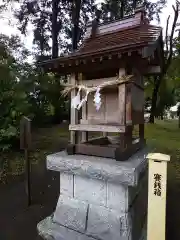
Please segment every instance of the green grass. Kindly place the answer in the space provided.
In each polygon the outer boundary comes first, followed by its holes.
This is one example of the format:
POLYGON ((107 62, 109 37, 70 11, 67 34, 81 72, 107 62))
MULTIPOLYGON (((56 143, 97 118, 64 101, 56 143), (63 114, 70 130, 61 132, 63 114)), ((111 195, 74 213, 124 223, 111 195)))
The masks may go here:
POLYGON ((159 152, 159 150, 164 151, 167 153, 173 154, 177 151, 180 150, 180 130, 178 127, 178 122, 176 121, 170 121, 164 120, 166 121, 156 121, 156 123, 154 124, 150 124, 146 125, 145 132, 148 144, 154 146, 159 152))
MULTIPOLYGON (((36 164, 40 162, 41 161, 45 161, 46 157, 46 155, 55 152, 59 151, 63 142, 67 142, 69 138, 68 126, 66 125, 56 125, 51 127, 45 128, 40 128, 35 130, 32 134, 32 148, 30 152, 30 159, 32 164, 36 164)), ((0 161, 0 182, 6 182, 6 178, 10 176, 17 176, 23 174, 25 169, 24 159, 24 155, 23 151, 18 150, 16 151, 9 151, 11 152, 1 154, 0 161)))
POLYGON ((168 164, 168 181, 172 183, 173 186, 177 181, 180 182, 180 130, 178 127, 178 122, 174 120, 170 120, 172 121, 158 121, 154 124, 148 124, 146 127, 145 131, 146 135, 147 143, 149 146, 153 147, 154 151, 166 154, 168 154, 171 156, 171 160, 168 164))
MULTIPOLYGON (((179 163, 180 155, 180 129, 178 129, 178 125, 177 121, 172 120, 170 121, 158 121, 154 124, 147 124, 145 128, 145 133, 148 145, 152 147, 156 151, 172 155, 173 165, 179 163)), ((67 125, 55 126, 46 128, 40 128, 34 131, 32 137, 32 150, 30 156, 33 164, 39 161, 45 160, 45 155, 58 150, 62 141, 63 140, 67 141, 69 134, 67 125)), ((24 156, 22 152, 18 151, 16 152, 10 152, 7 154, 3 154, 2 158, 8 160, 11 170, 11 174, 21 174, 24 168, 22 162, 23 164, 23 158, 24 156)))
MULTIPOLYGON (((145 128, 145 133, 148 145, 153 147, 154 151, 165 153, 171 155, 170 172, 174 176, 175 173, 179 179, 180 175, 180 168, 179 164, 180 158, 180 129, 178 129, 178 122, 173 120, 169 121, 158 121, 154 124, 147 124, 145 128)), ((50 127, 44 128, 40 128, 34 131, 32 137, 32 150, 30 156, 32 164, 36 164, 40 161, 44 161, 47 154, 55 152, 59 150, 62 143, 62 141, 67 141, 69 137, 68 126, 66 125, 58 125, 50 127)), ((17 151, 15 152, 11 152, 2 155, 1 166, 0 164, 0 178, 2 174, 17 175, 21 175, 24 171, 24 156, 22 151, 17 151)))

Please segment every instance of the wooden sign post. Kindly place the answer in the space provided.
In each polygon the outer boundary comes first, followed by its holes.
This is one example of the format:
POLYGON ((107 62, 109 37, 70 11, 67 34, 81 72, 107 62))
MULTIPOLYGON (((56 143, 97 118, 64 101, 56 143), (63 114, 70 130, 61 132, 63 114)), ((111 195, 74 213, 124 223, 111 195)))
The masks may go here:
POLYGON ((170 160, 170 156, 158 153, 152 153, 154 154, 150 154, 146 157, 149 159, 149 164, 148 197, 148 213, 147 234, 147 240, 165 240, 165 236, 166 230, 165 232, 166 224, 166 199, 167 177, 167 164, 170 160))
POLYGON ((20 124, 20 147, 23 151, 24 149, 25 161, 25 173, 26 177, 25 182, 26 194, 27 192, 28 206, 32 205, 31 204, 31 189, 30 180, 31 166, 29 156, 29 151, 31 147, 31 121, 30 119, 26 117, 22 117, 20 124))

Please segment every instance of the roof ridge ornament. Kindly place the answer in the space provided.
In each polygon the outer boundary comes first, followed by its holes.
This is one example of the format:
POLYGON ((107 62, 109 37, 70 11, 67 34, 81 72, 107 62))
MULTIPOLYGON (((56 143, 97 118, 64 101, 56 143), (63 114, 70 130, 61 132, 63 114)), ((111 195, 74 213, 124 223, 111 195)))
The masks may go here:
POLYGON ((146 15, 147 15, 146 12, 146 10, 144 4, 140 3, 142 4, 137 4, 137 5, 134 11, 135 13, 135 18, 140 18, 141 24, 149 24, 149 20, 146 15))
POLYGON ((145 11, 145 7, 144 4, 140 3, 138 4, 137 4, 135 9, 135 13, 145 11))
POLYGON ((95 18, 92 22, 91 35, 90 37, 93 38, 95 37, 97 32, 98 26, 100 21, 101 11, 97 9, 96 13, 96 17, 95 18))

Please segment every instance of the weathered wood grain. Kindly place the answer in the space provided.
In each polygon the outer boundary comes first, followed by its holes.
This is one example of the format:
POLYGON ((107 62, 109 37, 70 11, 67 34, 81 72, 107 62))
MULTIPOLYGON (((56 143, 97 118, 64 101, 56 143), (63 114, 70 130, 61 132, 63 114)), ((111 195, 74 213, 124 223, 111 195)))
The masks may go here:
POLYGON ((69 126, 69 130, 72 131, 82 131, 99 132, 114 132, 112 133, 120 132, 124 132, 125 130, 125 126, 117 125, 118 126, 104 125, 93 125, 87 124, 89 125, 83 124, 70 124, 69 126))

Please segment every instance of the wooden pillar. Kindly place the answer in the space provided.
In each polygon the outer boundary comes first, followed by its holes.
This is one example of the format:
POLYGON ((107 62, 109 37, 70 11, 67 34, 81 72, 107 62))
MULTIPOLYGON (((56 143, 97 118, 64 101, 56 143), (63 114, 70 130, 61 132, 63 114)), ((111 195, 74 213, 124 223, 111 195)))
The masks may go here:
MULTIPOLYGON (((78 124, 78 113, 77 109, 71 108, 70 117, 70 124, 74 124, 72 125, 78 124)), ((76 131, 71 131, 70 134, 70 140, 71 144, 76 144, 77 142, 77 135, 76 131)), ((73 72, 73 74, 71 74, 70 79, 70 84, 71 84, 75 85, 76 83, 76 76, 73 72)), ((77 90, 75 89, 71 91, 71 100, 76 96, 77 92, 77 90)))
POLYGON ((131 124, 130 126, 126 126, 125 131, 124 133, 121 133, 120 138, 120 144, 122 148, 123 149, 124 149, 129 146, 131 146, 132 142, 132 137, 133 127, 131 124))
MULTIPOLYGON (((107 100, 107 96, 105 95, 103 96, 104 100, 104 120, 106 120, 107 104, 108 104, 107 100)), ((108 134, 107 132, 102 132, 102 137, 107 138, 108 134)))
POLYGON ((158 153, 152 153, 154 154, 150 154, 146 157, 149 159, 149 170, 148 191, 148 215, 147 236, 147 240, 165 240, 166 217, 166 199, 167 177, 167 164, 170 160, 170 156, 158 153))
MULTIPOLYGON (((83 121, 86 121, 87 119, 87 102, 83 104, 82 108, 81 112, 82 110, 82 114, 81 114, 83 121)), ((81 141, 84 142, 88 141, 88 132, 86 131, 82 131, 81 134, 81 141)), ((81 72, 78 77, 79 82, 82 84, 83 79, 84 81, 83 75, 81 72)), ((85 96, 85 92, 83 96, 84 98, 85 96)))
POLYGON ((103 132, 102 135, 103 137, 107 137, 108 135, 108 133, 107 132, 103 132))
MULTIPOLYGON (((136 94, 133 99, 137 97, 138 97, 137 94, 138 96, 139 94, 139 98, 142 102, 142 104, 140 104, 140 108, 138 109, 138 113, 134 113, 137 115, 135 117, 137 118, 138 115, 139 129, 139 136, 140 140, 144 140, 144 92, 143 90, 139 92, 136 92, 136 94)), ((135 81, 139 86, 144 87, 144 82, 143 77, 139 69, 135 68, 134 67, 132 73, 135 77, 135 81)), ((136 119, 136 123, 137 125, 137 121, 136 119)))
MULTIPOLYGON (((119 117, 120 125, 121 125, 125 126, 126 124, 126 84, 120 84, 118 88, 118 93, 119 111, 119 117)), ((126 126, 125 130, 125 132, 120 134, 120 144, 123 150, 124 149, 128 146, 127 145, 133 144, 132 143, 132 126, 130 125, 131 126, 126 126)), ((119 71, 119 77, 125 75, 125 70, 124 68, 120 68, 119 71)))
MULTIPOLYGON (((144 140, 145 138, 145 132, 144 134, 145 130, 144 117, 144 113, 145 101, 145 97, 143 98, 143 102, 142 117, 142 122, 139 126, 139 136, 141 140, 144 140)), ((142 75, 140 75, 140 84, 143 88, 144 86, 144 79, 142 75)))
POLYGON ((140 140, 144 140, 144 124, 139 124, 139 136, 140 140))
MULTIPOLYGON (((118 94, 119 110, 119 120, 120 125, 125 125, 125 84, 120 84, 118 87, 118 94)), ((124 74, 125 76, 125 70, 124 68, 120 68, 119 71, 119 77, 123 76, 124 74)))

